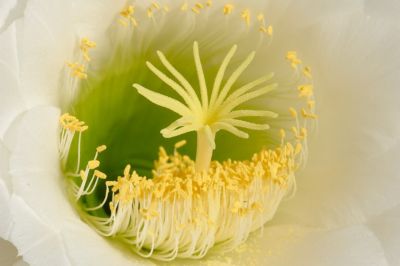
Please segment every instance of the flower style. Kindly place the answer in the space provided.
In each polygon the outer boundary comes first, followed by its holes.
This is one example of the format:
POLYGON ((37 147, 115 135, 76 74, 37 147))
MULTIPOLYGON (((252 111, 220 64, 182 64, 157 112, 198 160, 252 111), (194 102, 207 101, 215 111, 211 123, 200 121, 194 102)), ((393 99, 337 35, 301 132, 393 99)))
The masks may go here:
POLYGON ((390 86, 397 80, 398 48, 391 46, 398 35, 395 24, 388 19, 378 20, 379 15, 359 3, 353 5, 337 3, 327 8, 313 4, 317 11, 305 10, 312 3, 254 2, 218 3, 214 1, 172 3, 162 2, 79 2, 32 0, 24 6, 20 4, 14 10, 25 9, 13 20, 13 11, 2 25, 0 39, 1 94, 0 121, 0 209, 1 213, 0 236, 12 242, 30 265, 136 265, 154 264, 147 257, 163 260, 174 260, 171 264, 284 265, 298 263, 317 265, 322 263, 364 265, 396 264, 399 256, 394 244, 399 228, 393 218, 398 216, 397 169, 396 159, 399 128, 395 118, 399 110, 395 100, 398 92, 390 86), (283 199, 291 197, 296 190, 296 178, 299 186, 296 198, 278 207, 283 199), (320 117, 316 124, 316 98, 320 117), (316 129, 317 134, 308 138, 310 129, 316 129), (188 261, 181 258, 203 258, 188 261))

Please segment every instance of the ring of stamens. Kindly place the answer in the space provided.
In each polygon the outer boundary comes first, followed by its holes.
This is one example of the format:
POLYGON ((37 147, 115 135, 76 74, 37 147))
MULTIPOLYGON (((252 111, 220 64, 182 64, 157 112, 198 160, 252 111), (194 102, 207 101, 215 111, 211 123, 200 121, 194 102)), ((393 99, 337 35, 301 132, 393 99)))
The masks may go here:
MULTIPOLYGON (((170 63, 162 52, 156 52, 167 72, 162 71, 147 61, 147 65, 154 74, 173 89, 182 99, 178 100, 150 90, 138 84, 134 85, 138 92, 152 102, 178 113, 181 117, 160 131, 164 137, 170 138, 192 131, 197 131, 198 142, 195 162, 185 155, 181 155, 177 150, 187 142, 181 141, 176 144, 173 154, 168 154, 162 146, 151 177, 141 176, 127 165, 122 175, 114 179, 99 170, 101 163, 99 156, 106 148, 105 144, 97 147, 93 157, 81 168, 81 136, 88 128, 85 123, 68 114, 61 115, 60 156, 64 170, 74 136, 78 133, 77 163, 65 173, 69 181, 73 202, 77 203, 83 218, 103 236, 118 238, 124 242, 134 251, 145 257, 151 257, 163 260, 171 260, 177 257, 188 258, 202 258, 213 245, 223 251, 231 250, 244 241, 250 233, 272 218, 282 198, 293 195, 296 189, 295 173, 307 156, 307 121, 316 119, 311 70, 303 66, 295 51, 289 51, 286 57, 296 73, 301 75, 302 85, 298 86, 299 98, 306 100, 307 106, 301 109, 291 107, 288 112, 295 122, 290 132, 280 129, 280 143, 275 148, 263 149, 246 161, 227 160, 223 162, 211 161, 212 152, 215 148, 215 134, 222 129, 245 139, 250 135, 241 129, 264 130, 269 128, 268 124, 251 123, 242 119, 246 117, 258 117, 275 118, 278 114, 266 110, 238 109, 240 105, 265 94, 277 87, 275 83, 267 84, 273 77, 272 73, 259 78, 234 90, 235 82, 251 63, 255 55, 251 53, 222 84, 229 64, 238 47, 233 46, 222 61, 211 89, 207 88, 198 45, 195 41, 193 47, 193 53, 199 85, 198 90, 170 63), (104 197, 94 203, 86 200, 99 186, 104 187, 104 197), (97 215, 96 210, 105 210, 105 214, 97 215)), ((86 79, 88 75, 86 69, 90 59, 88 51, 97 45, 87 39, 82 39, 80 44, 81 52, 80 59, 69 66, 75 88, 79 83, 74 80, 86 79)), ((119 24, 125 29, 140 27, 134 6, 128 6, 120 12, 119 24)), ((204 4, 198 3, 191 8, 185 3, 180 10, 185 12, 191 9, 196 16, 212 5, 212 0, 204 4)), ((149 19, 155 20, 159 11, 168 12, 168 7, 153 3, 146 11, 149 19)), ((260 13, 257 17, 260 32, 271 37, 273 32, 272 26, 266 24, 264 16, 260 13)), ((250 10, 239 10, 239 17, 248 27, 252 20, 250 10)), ((220 14, 231 16, 236 11, 234 5, 226 4, 220 14)))

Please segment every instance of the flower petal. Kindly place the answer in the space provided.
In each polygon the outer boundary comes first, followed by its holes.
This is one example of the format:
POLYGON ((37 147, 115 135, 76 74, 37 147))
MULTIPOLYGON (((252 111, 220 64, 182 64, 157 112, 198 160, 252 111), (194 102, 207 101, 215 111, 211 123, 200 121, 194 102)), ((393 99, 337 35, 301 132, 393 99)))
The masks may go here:
POLYGON ((0 97, 2 100, 0 107, 0 137, 2 137, 6 129, 17 114, 23 110, 24 106, 24 102, 21 94, 19 90, 19 85, 20 81, 19 76, 19 67, 17 45, 16 25, 13 22, 5 31, 0 34, 0 78, 1 82, 0 87, 0 97))
POLYGON ((11 199, 10 206, 13 217, 13 227, 10 238, 11 242, 17 246, 19 254, 31 265, 70 265, 62 241, 58 232, 42 222, 42 221, 28 205, 18 196, 13 196, 11 199))
POLYGON ((0 224, 0 238, 8 239, 9 234, 11 227, 11 216, 9 206, 9 193, 3 180, 0 177, 0 211, 1 215, 0 224))
POLYGON ((87 225, 79 221, 72 221, 65 224, 63 228, 62 235, 71 260, 72 265, 82 266, 89 265, 105 265, 103 266, 112 265, 155 265, 150 261, 136 256, 128 252, 122 247, 112 245, 99 235, 91 228, 87 225))
POLYGON ((68 203, 67 198, 63 189, 63 182, 58 159, 58 118, 60 113, 59 109, 52 107, 40 107, 27 111, 11 129, 15 138, 15 145, 9 145, 11 152, 9 166, 9 172, 12 177, 13 191, 15 194, 19 195, 44 219, 51 224, 57 225, 63 220, 65 216, 74 216, 72 206, 68 203))
POLYGON ((4 0, 0 2, 0 31, 3 26, 4 26, 7 19, 12 8, 16 5, 17 1, 15 0, 4 0))
POLYGON ((298 177, 298 193, 296 199, 285 205, 281 213, 289 220, 308 225, 337 227, 344 224, 365 222, 370 217, 399 204, 398 188, 400 184, 398 159, 400 155, 400 124, 398 118, 400 114, 400 106, 397 101, 400 97, 398 68, 400 68, 400 49, 398 45, 400 38, 400 32, 388 22, 369 18, 363 14, 335 16, 326 19, 318 25, 308 28, 308 39, 319 40, 312 45, 298 35, 289 40, 294 46, 299 46, 311 60, 316 73, 315 87, 320 89, 316 91, 320 118, 319 127, 316 135, 310 144, 310 156, 307 168, 298 177))
POLYGON ((380 241, 382 246, 385 250, 385 254, 390 265, 400 265, 400 204, 394 208, 374 218, 367 224, 375 234, 380 241))

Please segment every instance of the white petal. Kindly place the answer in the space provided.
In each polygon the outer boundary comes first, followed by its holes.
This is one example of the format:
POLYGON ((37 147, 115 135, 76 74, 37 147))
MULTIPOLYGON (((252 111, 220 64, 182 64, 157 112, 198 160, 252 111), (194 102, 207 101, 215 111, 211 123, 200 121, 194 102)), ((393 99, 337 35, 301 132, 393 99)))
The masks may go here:
POLYGON ((298 193, 296 198, 285 205, 281 212, 290 222, 321 226, 339 226, 344 224, 365 222, 366 219, 394 206, 400 202, 398 191, 400 184, 398 159, 400 155, 400 106, 398 102, 400 96, 398 71, 400 64, 399 30, 384 21, 370 19, 362 15, 355 15, 334 16, 308 29, 307 38, 295 34, 288 42, 302 52, 314 70, 318 112, 320 116, 319 129, 311 139, 309 160, 305 170, 298 175, 298 193))
POLYGON ((19 56, 21 63, 21 90, 24 94, 25 99, 29 106, 34 106, 40 104, 57 104, 59 100, 58 97, 58 89, 59 75, 61 70, 64 66, 65 62, 72 59, 72 54, 75 42, 71 20, 71 9, 68 1, 55 0, 55 1, 34 0, 28 1, 19 34, 19 56))
POLYGON ((60 113, 59 109, 52 107, 40 107, 27 111, 11 129, 14 133, 15 140, 15 144, 11 145, 10 165, 9 171, 12 178, 13 188, 13 192, 23 198, 30 207, 45 221, 56 226, 63 220, 65 216, 75 216, 72 208, 66 199, 62 176, 60 170, 58 156, 58 120, 60 113))
POLYGON ((93 263, 97 265, 124 265, 137 262, 137 265, 143 265, 143 261, 133 255, 122 252, 102 238, 91 228, 82 222, 74 211, 66 196, 62 176, 59 169, 58 152, 58 127, 59 109, 52 107, 37 107, 26 112, 10 129, 15 137, 14 144, 6 143, 11 147, 10 168, 15 196, 12 207, 15 226, 14 225, 11 239, 28 263, 40 265, 66 265, 70 263, 74 265, 87 265, 93 263), (57 255, 50 259, 55 259, 59 256, 62 261, 56 263, 39 260, 38 257, 44 256, 39 252, 47 252, 52 249, 48 245, 54 245, 58 248, 57 255), (37 247, 35 239, 40 239, 37 247), (28 225, 33 222, 34 226, 28 225))
POLYGON ((3 27, 8 17, 10 12, 17 2, 16 0, 2 0, 0 3, 0 29, 3 27))
MULTIPOLYGON (((118 13, 125 5, 126 1, 120 0, 114 0, 101 1, 91 0, 83 1, 75 0, 71 2, 72 10, 72 17, 74 22, 74 26, 78 35, 82 37, 94 38, 99 35, 103 35, 115 17, 118 13)), ((97 45, 102 45, 102 43, 98 41, 97 45)))
POLYGON ((10 241, 17 246, 19 254, 31 265, 71 265, 67 256, 65 250, 60 234, 49 226, 43 223, 41 219, 36 214, 19 196, 13 196, 10 205, 12 212, 14 224, 12 232, 10 237, 10 241))
POLYGON ((17 47, 17 42, 16 27, 13 22, 5 31, 0 34, 0 81, 1 79, 0 88, 0 97, 1 101, 0 108, 0 137, 2 137, 6 129, 17 114, 23 110, 24 106, 24 102, 21 94, 19 90, 19 67, 17 47))
POLYGON ((10 197, 9 192, 3 180, 0 177, 0 212, 1 216, 0 221, 0 238, 8 239, 10 230, 11 228, 11 216, 10 212, 9 203, 10 197))
POLYGON ((87 225, 80 222, 72 221, 65 224, 62 233, 69 256, 70 256, 72 265, 82 266, 91 265, 107 266, 110 265, 155 265, 150 261, 139 257, 126 251, 124 247, 114 246, 96 233, 94 230, 87 225))
POLYGON ((381 244, 385 251, 385 254, 390 265, 400 265, 400 205, 374 218, 368 223, 370 228, 381 242, 381 244))

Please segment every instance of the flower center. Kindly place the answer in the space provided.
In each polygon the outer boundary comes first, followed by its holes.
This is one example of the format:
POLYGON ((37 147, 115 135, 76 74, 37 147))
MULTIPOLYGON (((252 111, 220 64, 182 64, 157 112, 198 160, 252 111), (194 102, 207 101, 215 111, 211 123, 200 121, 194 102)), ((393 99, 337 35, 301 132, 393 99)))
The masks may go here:
POLYGON ((278 117, 276 113, 270 111, 256 110, 235 109, 242 104, 253 99, 261 96, 276 88, 277 84, 271 84, 257 89, 253 89, 273 77, 272 73, 249 83, 237 89, 228 96, 231 91, 234 84, 239 77, 249 65, 255 56, 254 51, 249 55, 230 76, 222 88, 221 85, 224 75, 229 63, 237 49, 236 45, 232 47, 224 59, 218 71, 212 88, 211 97, 209 97, 204 73, 200 57, 198 43, 194 41, 193 52, 200 90, 200 99, 191 85, 166 58, 163 53, 159 51, 158 55, 165 68, 178 80, 180 84, 174 81, 148 61, 147 65, 154 74, 168 85, 182 98, 183 103, 170 97, 149 90, 138 84, 133 85, 138 91, 142 95, 152 102, 176 113, 181 116, 167 127, 161 130, 162 135, 167 138, 175 137, 193 131, 197 131, 196 171, 207 171, 211 162, 212 152, 216 147, 215 142, 215 135, 218 131, 223 130, 242 138, 248 138, 248 134, 238 128, 243 128, 257 130, 265 130, 271 127, 267 124, 258 124, 245 121, 238 118, 255 116, 268 117, 278 117))
POLYGON ((124 243, 133 251, 145 257, 167 260, 178 258, 202 258, 213 245, 224 251, 234 248, 245 240, 251 232, 259 228, 272 218, 281 200, 295 192, 295 173, 307 156, 307 131, 315 118, 313 89, 310 68, 304 67, 296 52, 290 50, 285 57, 294 70, 294 79, 279 86, 273 81, 274 74, 265 70, 265 59, 257 60, 256 51, 238 55, 250 40, 256 40, 263 49, 264 38, 272 36, 273 30, 261 13, 254 19, 249 8, 238 9, 230 4, 215 8, 211 0, 191 6, 184 4, 174 9, 158 3, 152 3, 149 7, 142 9, 129 5, 119 13, 110 49, 103 51, 107 56, 91 56, 91 49, 98 45, 85 37, 79 44, 80 54, 69 64, 66 82, 72 101, 66 100, 66 109, 70 112, 61 116, 60 157, 62 167, 69 185, 71 200, 84 220, 103 236, 116 238, 124 243), (183 20, 189 23, 194 18, 194 28, 176 30, 183 20), (228 28, 217 29, 218 35, 208 35, 208 30, 213 24, 228 28), (220 37, 220 33, 237 31, 241 26, 243 30, 234 40, 230 34, 220 37), (185 140, 176 139, 185 133, 185 140), (164 113, 161 107, 173 111, 164 113), (250 139, 247 130, 252 130, 250 139))

